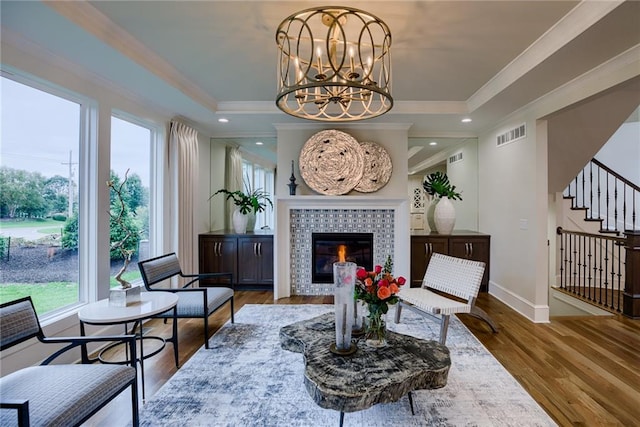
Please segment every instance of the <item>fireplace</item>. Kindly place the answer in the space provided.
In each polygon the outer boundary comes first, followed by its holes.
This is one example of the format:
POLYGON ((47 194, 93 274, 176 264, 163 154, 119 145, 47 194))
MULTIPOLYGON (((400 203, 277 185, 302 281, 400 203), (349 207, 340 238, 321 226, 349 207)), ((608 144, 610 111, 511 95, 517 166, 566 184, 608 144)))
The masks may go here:
POLYGON ((339 251, 346 250, 346 256, 345 260, 352 262, 369 270, 373 270, 373 233, 312 233, 312 283, 333 283, 333 263, 339 260, 339 251))

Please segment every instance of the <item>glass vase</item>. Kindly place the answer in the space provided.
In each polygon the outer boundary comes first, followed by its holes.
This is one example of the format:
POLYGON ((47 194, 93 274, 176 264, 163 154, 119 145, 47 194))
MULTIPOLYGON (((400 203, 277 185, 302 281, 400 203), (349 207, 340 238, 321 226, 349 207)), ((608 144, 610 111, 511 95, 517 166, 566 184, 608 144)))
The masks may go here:
POLYGON ((379 348, 387 346, 386 329, 386 315, 379 306, 370 303, 369 308, 369 313, 366 319, 365 344, 370 347, 379 348))
POLYGON ((355 346, 353 346, 351 341, 352 333, 352 327, 354 320, 354 288, 355 282, 356 264, 351 262, 337 262, 333 264, 334 281, 335 327, 336 337, 335 346, 336 352, 346 354, 355 350, 355 346))

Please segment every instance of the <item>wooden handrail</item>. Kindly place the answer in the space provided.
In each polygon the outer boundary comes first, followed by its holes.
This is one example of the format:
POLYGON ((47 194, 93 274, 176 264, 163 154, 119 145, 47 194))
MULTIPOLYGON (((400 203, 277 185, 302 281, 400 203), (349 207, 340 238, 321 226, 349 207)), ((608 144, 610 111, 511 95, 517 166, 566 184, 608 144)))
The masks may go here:
POLYGON ((633 189, 639 192, 640 192, 640 187, 622 176, 618 173, 602 163, 595 158, 594 158, 590 161, 592 162, 604 170, 612 175, 617 179, 623 182, 627 185, 631 187, 633 189))

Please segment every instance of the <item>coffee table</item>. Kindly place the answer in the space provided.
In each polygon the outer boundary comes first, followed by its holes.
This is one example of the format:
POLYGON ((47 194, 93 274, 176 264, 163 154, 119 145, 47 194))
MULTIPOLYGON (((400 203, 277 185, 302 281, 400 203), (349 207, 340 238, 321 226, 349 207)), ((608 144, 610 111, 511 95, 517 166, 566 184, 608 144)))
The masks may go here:
POLYGON ((280 329, 280 342, 282 348, 295 352, 303 353, 305 364, 304 383, 308 393, 320 407, 340 411, 340 426, 343 426, 344 412, 353 412, 366 409, 376 404, 394 402, 407 394, 413 412, 411 391, 440 388, 446 385, 451 362, 448 347, 435 342, 387 331, 388 346, 381 348, 370 348, 362 342, 358 342, 358 349, 352 356, 341 356, 331 353, 328 346, 335 341, 334 313, 331 312, 320 316, 285 326, 280 329))
MULTIPOLYGON (((142 388, 142 398, 145 399, 144 360, 158 353, 164 348, 166 341, 172 341, 176 366, 178 366, 178 354, 176 306, 179 298, 175 293, 167 292, 144 292, 140 292, 140 301, 133 302, 123 307, 109 305, 109 300, 105 299, 83 306, 78 312, 78 317, 80 321, 80 335, 85 336, 85 325, 109 325, 124 324, 124 334, 134 333, 138 336, 139 350, 137 358, 134 362, 140 364, 140 369, 142 388), (155 336, 143 335, 142 321, 164 312, 173 309, 174 314, 172 336, 169 340, 155 336), (144 340, 158 342, 159 344, 154 350, 144 353, 144 340), (132 330, 127 329, 129 322, 133 324, 132 330)), ((103 363, 126 364, 131 362, 127 360, 117 361, 110 361, 103 358, 102 353, 115 346, 108 346, 100 352, 97 358, 93 359, 89 358, 86 345, 82 345, 81 352, 83 363, 99 361, 103 363)))

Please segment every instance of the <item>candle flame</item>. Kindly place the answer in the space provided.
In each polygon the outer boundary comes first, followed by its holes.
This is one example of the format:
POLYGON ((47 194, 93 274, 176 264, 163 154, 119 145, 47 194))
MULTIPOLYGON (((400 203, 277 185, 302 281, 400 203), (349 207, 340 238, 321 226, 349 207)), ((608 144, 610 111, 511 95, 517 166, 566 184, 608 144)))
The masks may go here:
POLYGON ((338 248, 338 258, 339 262, 346 262, 346 253, 347 249, 346 245, 339 245, 338 248))

